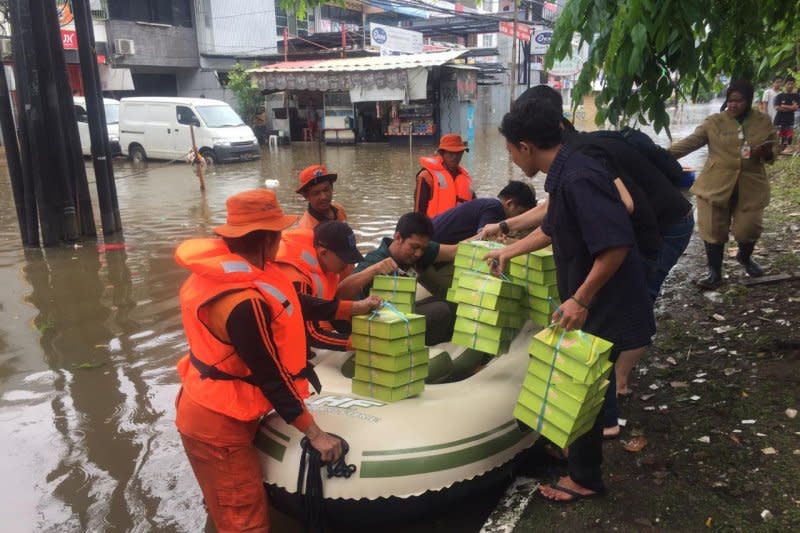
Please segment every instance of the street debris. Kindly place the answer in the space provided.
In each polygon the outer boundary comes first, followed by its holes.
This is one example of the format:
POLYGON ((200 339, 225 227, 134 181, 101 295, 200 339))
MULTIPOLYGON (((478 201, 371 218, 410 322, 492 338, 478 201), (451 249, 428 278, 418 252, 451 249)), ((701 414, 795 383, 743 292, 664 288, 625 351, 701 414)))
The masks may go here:
POLYGON ((752 425, 756 423, 756 420, 754 419, 746 419, 741 421, 741 424, 746 425, 752 425))
POLYGON ((764 521, 768 521, 772 519, 773 515, 770 511, 766 509, 762 511, 760 515, 761 517, 764 521))
POLYGON ((787 408, 785 412, 786 416, 791 419, 794 419, 797 415, 798 411, 795 409, 791 408, 787 408))
POLYGON ((711 442, 710 437, 708 436, 703 436, 697 439, 697 440, 702 443, 706 443, 707 444, 711 442))
POLYGON ((712 315, 712 318, 717 321, 724 321, 726 320, 724 316, 716 313, 712 315))
POLYGON ((627 441, 623 441, 622 443, 625 450, 632 453, 638 453, 647 446, 648 442, 647 438, 643 435, 639 435, 627 441))
POLYGON ((775 455, 777 454, 777 450, 776 450, 772 447, 766 447, 768 448, 764 448, 761 450, 764 455, 775 455))

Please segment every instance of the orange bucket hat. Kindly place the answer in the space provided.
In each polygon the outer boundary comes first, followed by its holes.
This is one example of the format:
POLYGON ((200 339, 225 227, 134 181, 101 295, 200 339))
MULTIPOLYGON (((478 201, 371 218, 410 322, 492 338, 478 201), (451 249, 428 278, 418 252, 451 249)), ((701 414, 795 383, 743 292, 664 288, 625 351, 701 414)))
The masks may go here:
POLYGON ((461 152, 470 151, 466 144, 462 139, 460 135, 453 133, 449 133, 442 136, 440 142, 438 149, 439 150, 450 152, 461 152))
POLYGON ((226 202, 227 216, 226 223, 213 229, 218 236, 236 238, 258 230, 281 231, 289 227, 298 219, 298 215, 285 215, 281 208, 274 191, 266 189, 256 189, 238 193, 228 198, 226 202))
POLYGON ((325 181, 335 182, 338 178, 337 174, 329 172, 325 165, 312 165, 302 170, 299 175, 299 186, 295 193, 302 194, 303 190, 311 186, 316 185, 325 181))

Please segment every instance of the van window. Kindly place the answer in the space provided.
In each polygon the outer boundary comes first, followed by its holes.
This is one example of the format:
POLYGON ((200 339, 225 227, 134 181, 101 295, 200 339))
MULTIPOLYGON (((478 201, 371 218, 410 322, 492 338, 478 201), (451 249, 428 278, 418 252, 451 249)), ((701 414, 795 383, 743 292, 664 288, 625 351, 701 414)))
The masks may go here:
POLYGON ((81 106, 75 104, 74 109, 75 107, 75 112, 77 119, 78 122, 88 122, 88 118, 86 110, 81 106))
POLYGON ((193 111, 189 107, 183 106, 177 106, 177 120, 179 124, 192 125, 198 123, 199 121, 193 111))
POLYGON ((198 111, 209 128, 235 127, 244 125, 243 121, 231 107, 227 105, 217 105, 215 106, 199 106, 198 111))

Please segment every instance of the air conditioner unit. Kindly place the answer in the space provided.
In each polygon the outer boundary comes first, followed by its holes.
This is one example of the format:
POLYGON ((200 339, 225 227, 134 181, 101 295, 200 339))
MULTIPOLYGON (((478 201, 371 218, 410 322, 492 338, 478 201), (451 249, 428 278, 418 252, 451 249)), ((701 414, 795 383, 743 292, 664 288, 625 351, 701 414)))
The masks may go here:
POLYGON ((12 46, 10 38, 0 38, 0 56, 7 57, 12 55, 12 46))
POLYGON ((116 39, 114 42, 114 46, 116 54, 121 55, 135 55, 135 45, 133 40, 129 39, 116 39))

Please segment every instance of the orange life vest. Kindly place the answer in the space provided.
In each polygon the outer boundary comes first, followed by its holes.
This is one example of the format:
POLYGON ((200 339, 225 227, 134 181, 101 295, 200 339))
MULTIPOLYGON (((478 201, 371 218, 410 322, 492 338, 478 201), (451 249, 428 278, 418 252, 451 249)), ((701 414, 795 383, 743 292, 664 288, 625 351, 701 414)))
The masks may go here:
MULTIPOLYGON (((296 227, 301 228, 312 229, 318 225, 321 221, 317 219, 309 213, 307 208, 299 220, 296 227)), ((331 204, 336 210, 336 216, 335 220, 346 222, 347 220, 346 214, 343 208, 337 204, 333 203, 331 204)))
POLYGON ((291 271, 299 272, 313 288, 313 296, 321 299, 332 300, 336 297, 336 292, 339 281, 339 275, 335 273, 325 273, 319 261, 313 243, 313 231, 301 228, 288 231, 284 230, 277 255, 276 261, 287 276, 292 279, 291 271), (288 264, 294 267, 293 269, 284 269, 280 264, 288 264))
POLYGON ((429 172, 433 178, 431 184, 432 190, 426 213, 431 218, 461 203, 473 200, 472 180, 465 168, 459 166, 459 172, 454 178, 444 166, 441 156, 435 157, 421 157, 420 162, 425 170, 429 172))
POLYGON ((258 386, 248 380, 252 375, 245 363, 236 353, 233 346, 220 340, 206 327, 208 310, 204 306, 221 295, 239 290, 256 289, 270 309, 270 330, 278 351, 278 357, 288 386, 293 387, 301 398, 309 397, 308 381, 300 376, 306 368, 306 340, 302 313, 297 296, 291 284, 275 265, 269 263, 261 271, 229 250, 222 239, 192 239, 181 243, 175 254, 176 262, 193 272, 180 289, 180 301, 183 324, 190 350, 177 364, 184 392, 195 402, 211 410, 242 421, 255 420, 269 412, 273 407, 258 386))

